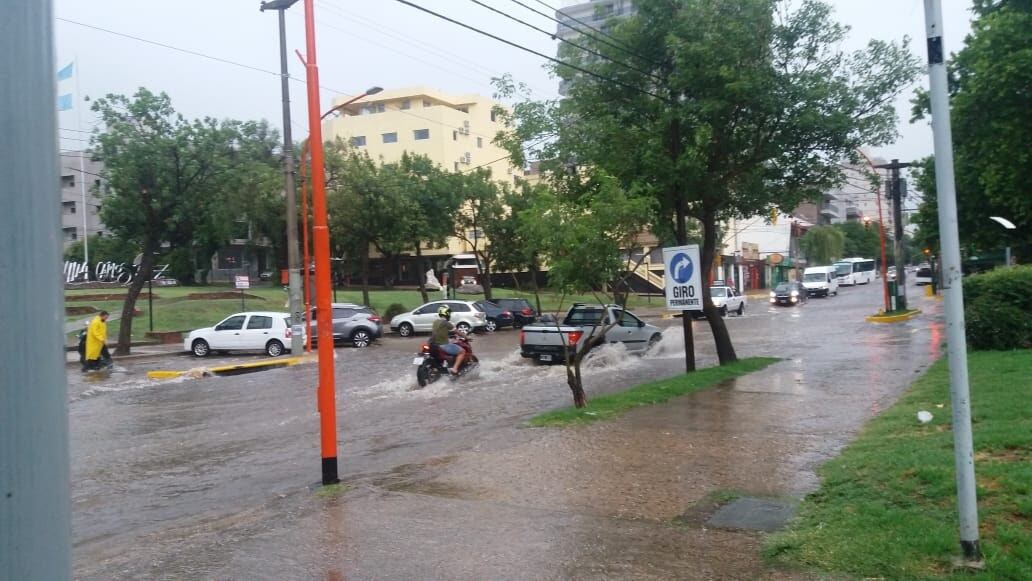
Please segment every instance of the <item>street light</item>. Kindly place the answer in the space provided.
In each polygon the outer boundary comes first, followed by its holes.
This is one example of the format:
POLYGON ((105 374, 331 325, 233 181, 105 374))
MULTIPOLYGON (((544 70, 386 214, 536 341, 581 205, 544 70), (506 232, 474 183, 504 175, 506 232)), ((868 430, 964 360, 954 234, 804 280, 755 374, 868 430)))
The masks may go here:
MULTIPOLYGON (((1017 226, 1005 218, 997 216, 991 216, 990 219, 998 223, 1007 230, 1015 230, 1017 226)), ((1011 267, 1011 248, 1009 244, 1005 248, 1005 267, 1011 267)))
POLYGON ((289 72, 287 66, 285 11, 299 0, 273 0, 261 3, 259 11, 276 10, 279 14, 279 39, 281 74, 281 86, 283 117, 283 162, 286 215, 286 227, 288 270, 288 302, 291 315, 291 351, 296 357, 302 350, 303 344, 301 308, 301 281, 299 267, 300 260, 297 237, 298 231, 296 204, 295 169, 294 164, 289 92, 289 72))
MULTIPOLYGON (((300 160, 302 173, 302 188, 301 205, 302 227, 303 271, 302 281, 305 313, 305 334, 306 338, 304 348, 307 352, 311 352, 311 308, 310 273, 311 259, 309 254, 308 225, 308 188, 305 179, 305 161, 307 157, 308 146, 309 142, 305 141, 302 145, 300 160)), ((345 102, 330 109, 321 115, 320 121, 324 120, 329 116, 349 105, 367 96, 379 93, 384 89, 374 85, 361 94, 345 102)))

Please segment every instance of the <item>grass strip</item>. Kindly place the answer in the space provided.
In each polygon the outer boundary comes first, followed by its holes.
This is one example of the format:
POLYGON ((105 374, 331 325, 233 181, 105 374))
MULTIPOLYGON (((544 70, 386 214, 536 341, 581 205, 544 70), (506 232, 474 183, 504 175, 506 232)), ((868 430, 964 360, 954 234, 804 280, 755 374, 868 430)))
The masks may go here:
POLYGON ((764 368, 780 360, 778 358, 754 357, 740 360, 732 364, 701 369, 695 372, 642 384, 620 392, 598 396, 591 400, 586 408, 565 408, 544 413, 529 419, 531 426, 560 426, 574 424, 584 424, 596 421, 612 419, 629 410, 637 407, 662 403, 672 398, 715 386, 720 383, 764 368))
POLYGON ((959 545, 948 369, 945 358, 932 366, 893 407, 868 423, 856 441, 821 468, 822 486, 806 498, 790 528, 767 539, 766 557, 782 564, 865 578, 907 579, 1032 579, 1032 407, 1032 350, 1005 352, 975 352, 968 354, 981 543, 987 565, 983 572, 954 571, 951 561, 960 554, 959 545), (928 424, 920 424, 915 415, 922 409, 935 415, 928 424))

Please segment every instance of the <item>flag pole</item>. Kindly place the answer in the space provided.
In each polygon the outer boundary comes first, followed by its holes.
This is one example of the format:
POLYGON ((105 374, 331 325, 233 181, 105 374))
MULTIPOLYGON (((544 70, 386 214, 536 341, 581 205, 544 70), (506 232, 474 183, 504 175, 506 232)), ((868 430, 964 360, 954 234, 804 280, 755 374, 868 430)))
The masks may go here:
MULTIPOLYGON (((83 237, 84 263, 86 267, 86 279, 88 283, 90 278, 88 238, 89 234, 88 229, 88 223, 89 207, 87 198, 85 165, 84 158, 87 148, 83 147, 80 151, 79 159, 80 183, 80 190, 82 201, 83 237)), ((82 134, 81 111, 80 103, 76 101, 81 101, 81 97, 79 81, 80 71, 77 55, 73 58, 73 74, 75 78, 75 101, 72 102, 76 112, 76 128, 78 133, 82 134)))

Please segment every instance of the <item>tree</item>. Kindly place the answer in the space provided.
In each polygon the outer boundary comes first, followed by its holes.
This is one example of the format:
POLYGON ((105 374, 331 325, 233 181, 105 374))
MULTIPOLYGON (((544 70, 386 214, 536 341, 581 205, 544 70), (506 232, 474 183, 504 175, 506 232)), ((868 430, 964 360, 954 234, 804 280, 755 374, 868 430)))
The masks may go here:
MULTIPOLYGON (((541 262, 540 256, 542 251, 538 240, 525 235, 527 230, 526 220, 531 216, 527 211, 539 202, 541 196, 547 193, 547 187, 542 184, 533 186, 526 182, 521 182, 517 188, 507 191, 503 197, 503 203, 507 210, 504 214, 486 225, 485 232, 491 242, 495 269, 500 272, 512 272, 514 282, 519 289, 519 280, 517 273, 529 270, 531 287, 537 297, 538 274, 541 262)), ((541 311, 540 300, 538 296, 537 309, 541 311)))
MULTIPOLYGON (((683 244, 688 240, 688 218, 694 218, 703 226, 702 272, 710 272, 718 249, 718 223, 729 218, 768 215, 774 208, 788 212, 803 201, 815 199, 843 177, 838 161, 854 158, 856 147, 885 144, 896 136, 893 98, 918 72, 917 61, 904 45, 871 40, 866 50, 847 55, 836 49, 848 29, 832 20, 829 6, 814 0, 791 4, 777 0, 742 0, 734 2, 699 0, 640 0, 635 15, 615 23, 609 33, 616 41, 607 45, 590 37, 579 39, 603 57, 597 58, 565 45, 560 53, 565 61, 583 70, 557 64, 553 71, 569 85, 569 95, 560 101, 524 102, 515 106, 508 120, 514 126, 502 139, 519 164, 524 144, 547 135, 557 136, 541 148, 555 175, 569 174, 569 168, 597 167, 616 178, 624 190, 656 200, 652 229, 663 239, 683 244), (615 42, 628 48, 626 52, 615 51, 615 42)), ((704 307, 722 365, 737 358, 727 329, 704 286, 704 307)), ((518 96, 519 89, 503 79, 498 86, 502 96, 518 96)))
MULTIPOLYGON (((833 225, 843 236, 842 257, 876 257, 879 261, 881 256, 880 250, 881 246, 878 230, 880 223, 873 221, 866 225, 857 221, 853 221, 833 225)), ((891 253, 891 248, 887 241, 886 253, 891 253)))
MULTIPOLYGON (((89 244, 90 256, 94 264, 102 262, 112 262, 118 264, 132 265, 135 258, 139 253, 139 247, 132 243, 112 236, 91 235, 88 240, 89 244)), ((64 253, 64 259, 68 261, 84 261, 84 246, 82 241, 77 241, 68 247, 64 253)))
MULTIPOLYGON (((1032 109, 1029 105, 1029 95, 1032 89, 1032 2, 1026 0, 976 0, 973 8, 976 18, 962 48, 949 62, 949 84, 959 230, 962 245, 976 254, 1008 245, 1027 248, 1032 247, 1032 196, 1028 193, 1032 178, 1032 109), (1019 227, 1014 231, 1007 231, 990 221, 989 216, 1004 216, 1019 227)), ((920 165, 917 182, 926 196, 917 217, 922 242, 934 248, 937 244, 938 230, 934 161, 929 158, 920 165)), ((920 91, 915 101, 913 122, 923 118, 931 111, 927 92, 920 91)))
POLYGON ((457 237, 471 246, 483 269, 482 276, 482 283, 486 300, 491 300, 491 275, 493 268, 495 243, 491 238, 491 232, 507 213, 504 202, 507 189, 491 179, 491 170, 478 169, 473 172, 453 174, 461 203, 460 211, 455 213, 454 232, 457 237))
MULTIPOLYGON (((579 196, 564 196, 540 190, 533 206, 521 213, 521 237, 530 240, 535 240, 549 266, 549 284, 562 293, 605 292, 620 275, 629 271, 628 266, 621 258, 621 250, 630 247, 652 213, 653 199, 627 195, 610 176, 597 175, 578 184, 579 196)), ((605 335, 614 322, 593 327, 579 348, 567 346, 566 366, 567 380, 576 408, 588 405, 581 370, 582 361, 593 349, 604 342, 605 335)), ((608 303, 613 302, 611 298, 599 302, 608 303)))
POLYGON ((188 121, 175 112, 167 95, 140 88, 132 97, 110 94, 94 102, 92 109, 100 115, 104 130, 93 136, 95 158, 105 163, 103 173, 110 189, 104 196, 102 218, 108 229, 118 238, 139 248, 141 259, 123 307, 116 353, 129 353, 135 303, 145 282, 152 276, 157 253, 165 243, 173 250, 192 247, 203 224, 214 216, 225 216, 226 181, 239 176, 236 172, 247 165, 247 135, 239 122, 209 118, 188 121))
POLYGON ((814 264, 829 264, 839 258, 843 257, 843 252, 845 236, 842 231, 831 226, 818 226, 810 229, 800 240, 800 245, 808 260, 814 264))

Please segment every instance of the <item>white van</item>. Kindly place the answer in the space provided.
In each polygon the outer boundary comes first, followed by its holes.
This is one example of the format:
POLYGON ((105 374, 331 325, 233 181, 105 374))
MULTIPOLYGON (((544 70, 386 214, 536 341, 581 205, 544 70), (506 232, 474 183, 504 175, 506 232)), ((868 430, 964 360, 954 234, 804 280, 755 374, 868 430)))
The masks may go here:
POLYGON ((803 276, 803 285, 806 289, 809 296, 821 296, 826 297, 830 295, 837 295, 837 292, 839 284, 835 266, 820 266, 805 268, 803 276))

